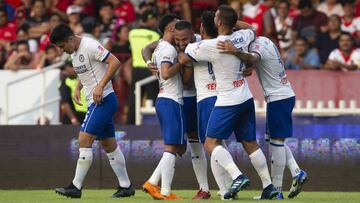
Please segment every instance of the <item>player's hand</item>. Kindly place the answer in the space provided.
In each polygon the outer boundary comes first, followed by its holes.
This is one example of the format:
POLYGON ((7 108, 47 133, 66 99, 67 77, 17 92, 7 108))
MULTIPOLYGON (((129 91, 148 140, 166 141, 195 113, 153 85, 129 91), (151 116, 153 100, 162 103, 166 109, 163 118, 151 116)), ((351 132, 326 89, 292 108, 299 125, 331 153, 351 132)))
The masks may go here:
POLYGON ((95 104, 97 105, 101 104, 101 103, 103 99, 103 88, 102 86, 98 84, 95 88, 93 92, 93 99, 95 104))
POLYGON ((243 77, 247 77, 252 75, 253 68, 245 68, 242 72, 243 77))
POLYGON ((152 73, 153 75, 157 76, 159 72, 157 68, 153 62, 150 63, 149 62, 147 66, 148 68, 152 73))
POLYGON ((75 103, 81 106, 83 105, 81 102, 80 90, 77 88, 75 88, 74 95, 74 99, 75 103))
POLYGON ((236 54, 235 53, 239 50, 230 42, 232 41, 227 40, 225 41, 221 41, 217 42, 217 49, 221 50, 220 51, 220 53, 236 54))

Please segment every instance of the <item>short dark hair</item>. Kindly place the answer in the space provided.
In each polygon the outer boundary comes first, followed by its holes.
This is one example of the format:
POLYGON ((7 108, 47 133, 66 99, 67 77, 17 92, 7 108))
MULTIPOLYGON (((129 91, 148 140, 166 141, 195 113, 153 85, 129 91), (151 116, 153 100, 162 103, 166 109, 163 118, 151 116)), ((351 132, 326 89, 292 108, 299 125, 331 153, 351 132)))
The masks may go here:
POLYGON ((176 22, 175 27, 175 29, 181 31, 181 30, 190 29, 190 30, 192 29, 192 25, 191 22, 184 20, 179 20, 181 21, 176 22))
POLYGON ((158 26, 159 30, 163 35, 166 28, 166 26, 174 20, 180 18, 177 15, 173 14, 167 14, 163 16, 162 16, 160 20, 158 26))
POLYGON ((157 15, 156 11, 152 9, 147 9, 149 10, 146 10, 142 13, 140 17, 142 22, 146 23, 149 20, 153 18, 156 18, 157 16, 157 15))
POLYGON ((313 4, 312 4, 311 0, 300 0, 298 5, 298 9, 311 8, 311 9, 313 8, 313 4))
POLYGON ((108 7, 113 8, 113 4, 112 4, 109 2, 105 2, 101 4, 99 10, 105 7, 108 7))
POLYGON ((69 37, 74 36, 74 34, 70 27, 66 24, 59 24, 53 29, 50 35, 50 39, 51 43, 55 44, 59 42, 63 42, 67 41, 69 37))
POLYGON ((277 6, 278 5, 282 3, 285 3, 288 9, 290 8, 290 4, 288 0, 280 0, 277 2, 277 6))
POLYGON ((203 27, 205 30, 206 34, 213 38, 217 37, 218 33, 218 31, 216 27, 214 22, 215 12, 213 11, 204 11, 201 16, 201 20, 203 27))
POLYGON ((350 38, 354 44, 355 42, 355 40, 352 34, 348 32, 341 32, 341 33, 339 37, 340 40, 341 36, 346 36, 350 37, 350 38))
POLYGON ((301 36, 299 37, 294 41, 298 41, 298 40, 306 42, 304 43, 308 45, 309 45, 308 39, 305 37, 301 36))
POLYGON ((48 52, 48 50, 53 49, 57 50, 56 49, 56 48, 54 44, 48 44, 47 46, 46 44, 45 51, 46 52, 48 52))
POLYGON ((28 48, 29 50, 29 45, 27 41, 25 40, 21 40, 16 42, 16 47, 19 47, 21 45, 26 45, 28 48))
POLYGON ((238 17, 238 16, 235 10, 229 6, 227 5, 221 5, 218 9, 219 13, 219 17, 222 23, 228 27, 229 28, 233 28, 236 24, 238 17))
POLYGON ((353 6, 355 4, 355 0, 342 0, 341 4, 343 5, 341 6, 349 5, 353 6))

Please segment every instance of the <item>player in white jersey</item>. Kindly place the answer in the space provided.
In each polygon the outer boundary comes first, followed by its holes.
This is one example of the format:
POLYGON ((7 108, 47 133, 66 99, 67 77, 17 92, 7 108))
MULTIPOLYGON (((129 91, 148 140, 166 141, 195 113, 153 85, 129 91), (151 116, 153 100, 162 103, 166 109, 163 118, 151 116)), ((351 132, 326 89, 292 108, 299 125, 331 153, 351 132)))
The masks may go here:
POLYGON ((242 143, 254 166, 262 180, 264 189, 261 198, 268 199, 274 198, 278 193, 271 183, 271 180, 267 166, 265 156, 257 144, 256 139, 255 113, 253 99, 247 83, 241 72, 243 68, 242 62, 233 55, 219 53, 216 47, 217 42, 229 39, 233 41, 237 48, 247 50, 248 45, 255 39, 255 34, 253 30, 241 30, 233 33, 232 30, 236 23, 237 17, 235 10, 228 6, 223 5, 218 8, 215 17, 215 23, 218 28, 219 35, 216 39, 204 40, 194 45, 189 45, 185 52, 188 55, 182 54, 178 57, 181 64, 187 64, 191 59, 196 62, 204 61, 209 62, 213 65, 213 69, 216 80, 217 98, 216 102, 208 123, 207 134, 205 146, 211 157, 217 164, 212 165, 212 169, 215 177, 222 176, 225 170, 231 175, 233 182, 231 187, 228 192, 224 195, 224 199, 231 199, 241 190, 247 187, 250 182, 248 178, 242 174, 234 162, 230 154, 221 144, 222 140, 227 139, 234 131, 238 142, 242 143))
POLYGON ((135 194, 135 190, 130 181, 127 174, 124 156, 116 142, 114 128, 113 117, 117 109, 117 100, 111 85, 111 80, 120 66, 120 61, 107 50, 96 40, 84 37, 75 36, 70 27, 64 24, 60 24, 54 28, 50 36, 50 41, 61 49, 71 55, 73 66, 80 80, 75 91, 74 96, 76 103, 82 105, 79 98, 80 90, 84 87, 86 93, 86 97, 89 107, 84 121, 81 127, 78 139, 79 143, 79 157, 74 178, 72 182, 68 187, 62 188, 56 188, 55 191, 61 195, 74 198, 81 198, 82 185, 93 159, 92 144, 97 138, 107 154, 110 164, 118 178, 119 186, 118 190, 113 195, 113 197, 128 197, 135 194))
POLYGON ((269 39, 265 37, 259 37, 249 46, 249 52, 243 52, 238 50, 230 41, 219 42, 217 47, 225 53, 230 53, 238 56, 242 60, 249 64, 246 72, 252 71, 252 65, 255 68, 259 81, 262 87, 267 104, 266 127, 266 139, 270 139, 270 150, 272 155, 271 160, 271 174, 273 183, 279 192, 278 198, 283 199, 282 191, 283 174, 286 164, 289 168, 293 177, 293 183, 289 193, 289 198, 294 198, 301 190, 301 186, 308 180, 306 172, 300 169, 295 160, 289 148, 285 143, 285 139, 292 136, 292 111, 295 104, 295 94, 287 78, 280 54, 275 44, 269 39))
MULTIPOLYGON (((198 133, 197 108, 196 101, 196 90, 194 85, 194 81, 192 68, 188 68, 184 67, 182 70, 184 88, 182 93, 184 102, 184 109, 186 124, 187 129, 186 130, 190 148, 193 167, 200 188, 196 195, 192 199, 209 199, 211 195, 210 195, 208 182, 207 175, 207 163, 205 153, 203 148, 203 144, 205 140, 205 133, 201 134, 198 133)), ((183 52, 188 44, 191 42, 200 41, 201 37, 198 35, 194 35, 192 30, 192 26, 190 22, 181 20, 175 24, 174 37, 176 47, 178 51, 183 52)), ((143 48, 143 52, 142 52, 144 60, 148 61, 148 65, 155 73, 155 75, 158 75, 157 67, 155 71, 151 59, 152 53, 158 46, 160 42, 153 42, 143 48)))
POLYGON ((160 41, 154 53, 154 63, 158 70, 158 76, 160 88, 155 107, 157 115, 159 119, 165 146, 165 150, 159 163, 149 180, 143 185, 143 189, 151 195, 155 199, 172 200, 181 199, 171 192, 171 185, 175 170, 175 161, 177 155, 181 156, 186 150, 186 125, 183 106, 183 88, 180 70, 183 67, 177 61, 177 52, 174 46, 174 39, 173 35, 175 24, 178 19, 175 15, 167 14, 162 17, 159 23, 159 30, 163 33, 163 37, 160 41), (161 191, 158 185, 161 178, 161 191))

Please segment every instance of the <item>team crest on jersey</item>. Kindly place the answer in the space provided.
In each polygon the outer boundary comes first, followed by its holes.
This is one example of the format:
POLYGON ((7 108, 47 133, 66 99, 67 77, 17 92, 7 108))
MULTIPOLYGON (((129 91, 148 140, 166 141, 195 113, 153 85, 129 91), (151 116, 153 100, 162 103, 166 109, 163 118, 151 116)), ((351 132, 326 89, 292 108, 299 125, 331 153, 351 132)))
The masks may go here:
POLYGON ((79 55, 79 60, 80 62, 84 62, 84 55, 82 54, 79 55))

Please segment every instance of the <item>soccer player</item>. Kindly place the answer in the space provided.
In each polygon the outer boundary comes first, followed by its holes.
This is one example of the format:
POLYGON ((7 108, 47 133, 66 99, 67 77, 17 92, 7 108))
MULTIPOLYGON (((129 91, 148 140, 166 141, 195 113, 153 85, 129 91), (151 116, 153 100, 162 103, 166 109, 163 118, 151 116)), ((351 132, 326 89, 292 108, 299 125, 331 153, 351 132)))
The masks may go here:
POLYGON ((76 198, 80 198, 82 193, 82 185, 93 159, 92 145, 96 138, 103 147, 107 154, 110 164, 118 178, 119 184, 118 190, 113 195, 113 197, 128 197, 135 194, 135 190, 130 181, 127 173, 124 156, 116 142, 114 129, 113 116, 117 109, 117 99, 112 87, 111 80, 115 73, 120 67, 120 61, 107 50, 96 40, 89 38, 76 36, 68 25, 60 24, 54 28, 50 36, 50 41, 65 52, 71 55, 73 67, 80 80, 75 91, 74 96, 76 103, 82 105, 80 101, 80 90, 84 87, 86 97, 89 107, 84 121, 81 127, 78 139, 79 143, 79 156, 74 179, 68 187, 60 188, 55 188, 56 193, 69 197, 76 198))
MULTIPOLYGON (((215 39, 208 40, 204 40, 198 43, 188 45, 184 54, 179 55, 179 62, 182 64, 187 64, 192 60, 196 62, 202 61, 211 63, 216 80, 217 98, 215 105, 211 113, 207 129, 205 147, 217 164, 211 165, 215 177, 222 176, 224 169, 231 175, 233 182, 231 187, 228 192, 224 195, 224 199, 233 199, 239 191, 245 188, 249 185, 250 181, 238 168, 234 162, 230 154, 221 144, 222 140, 226 140, 234 131, 238 142, 242 143, 246 152, 248 153, 252 163, 260 176, 263 184, 263 190, 261 198, 266 199, 273 199, 278 193, 271 183, 271 179, 268 170, 265 157, 263 153, 256 142, 255 112, 253 99, 246 80, 242 75, 243 63, 233 55, 219 53, 216 47, 217 42, 229 39, 235 43, 237 48, 246 50, 249 45, 255 38, 255 34, 253 30, 241 30, 233 33, 232 30, 237 21, 237 15, 235 10, 228 6, 222 5, 218 9, 215 15, 215 24, 218 29, 219 36, 215 39)), ((219 188, 226 187, 219 185, 219 188)))
POLYGON ((165 150, 159 163, 149 180, 143 185, 143 189, 151 195, 155 199, 171 200, 182 199, 171 192, 171 185, 175 170, 175 166, 176 156, 184 154, 186 150, 186 126, 183 105, 183 88, 180 70, 183 67, 177 61, 177 52, 174 46, 174 39, 173 35, 175 24, 178 19, 175 15, 167 14, 162 17, 159 23, 159 30, 163 33, 163 37, 160 41, 154 53, 154 63, 158 69, 159 91, 155 106, 156 112, 159 119, 165 146, 165 150), (161 191, 158 186, 161 177, 161 191))
MULTIPOLYGON (((190 148, 193 167, 200 188, 196 195, 192 199, 209 199, 211 195, 210 195, 208 182, 207 175, 207 163, 205 153, 203 148, 203 144, 205 140, 205 132, 202 137, 198 131, 197 111, 196 98, 196 90, 194 84, 194 77, 193 73, 192 68, 188 68, 184 67, 182 70, 183 80, 183 90, 184 110, 187 129, 186 130, 188 138, 190 148)), ((200 41, 201 37, 198 35, 194 35, 191 23, 187 21, 181 20, 175 24, 174 36, 174 40, 176 45, 177 51, 183 52, 188 44, 196 41, 200 41)), ((151 56, 154 49, 158 46, 159 42, 157 41, 146 46, 143 50, 143 57, 145 61, 146 61, 150 68, 152 68, 151 56)))
POLYGON ((287 78, 280 54, 275 44, 269 39, 265 37, 258 37, 250 46, 248 52, 239 51, 231 42, 227 41, 219 42, 217 47, 224 53, 228 53, 236 55, 242 60, 250 64, 246 69, 246 72, 250 73, 254 65, 260 83, 263 89, 267 107, 266 127, 267 137, 270 136, 270 150, 272 155, 271 160, 271 174, 273 183, 279 192, 278 198, 283 200, 282 190, 283 174, 286 164, 290 170, 293 177, 293 182, 288 197, 292 198, 299 194, 302 186, 308 179, 306 172, 300 169, 293 156, 290 149, 285 143, 285 139, 292 136, 292 111, 295 104, 295 94, 287 78))

